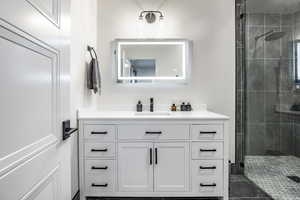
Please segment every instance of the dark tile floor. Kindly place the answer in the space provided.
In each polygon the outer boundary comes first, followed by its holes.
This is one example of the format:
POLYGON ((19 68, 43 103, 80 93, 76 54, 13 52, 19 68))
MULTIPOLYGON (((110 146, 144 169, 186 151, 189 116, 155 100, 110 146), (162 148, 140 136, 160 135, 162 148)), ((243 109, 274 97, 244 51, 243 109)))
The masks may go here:
POLYGON ((230 200, 272 200, 272 198, 270 197, 263 191, 258 187, 251 181, 249 179, 242 175, 231 175, 230 178, 230 200))
MULTIPOLYGON (((268 195, 259 188, 243 175, 231 175, 230 180, 230 200, 273 200, 268 195)), ((197 200, 218 200, 215 198, 131 198, 125 197, 127 198, 88 198, 88 200, 146 200, 197 200)))

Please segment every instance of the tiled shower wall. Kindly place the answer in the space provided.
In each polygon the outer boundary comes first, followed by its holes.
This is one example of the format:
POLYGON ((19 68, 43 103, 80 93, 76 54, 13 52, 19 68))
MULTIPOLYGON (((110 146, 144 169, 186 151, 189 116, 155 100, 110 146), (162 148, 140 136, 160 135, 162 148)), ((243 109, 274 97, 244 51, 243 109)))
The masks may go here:
POLYGON ((246 99, 245 103, 246 117, 246 155, 295 155, 297 151, 296 147, 297 143, 296 139, 298 126, 300 127, 296 122, 297 117, 287 114, 279 113, 281 105, 285 105, 289 107, 299 99, 299 95, 295 93, 293 78, 294 77, 293 66, 294 61, 292 41, 293 41, 295 28, 295 15, 291 14, 248 14, 246 22, 246 63, 245 72, 246 76, 244 82, 246 84, 244 94, 246 99), (278 31, 283 31, 287 33, 282 39, 270 41, 265 41, 264 37, 257 40, 254 38, 271 30, 278 31))

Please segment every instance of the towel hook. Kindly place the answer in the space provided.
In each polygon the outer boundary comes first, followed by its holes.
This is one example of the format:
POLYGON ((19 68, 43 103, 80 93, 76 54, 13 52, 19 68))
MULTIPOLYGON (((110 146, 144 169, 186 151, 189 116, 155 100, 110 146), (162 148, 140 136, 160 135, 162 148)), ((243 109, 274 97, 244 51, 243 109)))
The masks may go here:
POLYGON ((93 47, 88 45, 87 48, 87 49, 89 52, 92 59, 94 59, 94 57, 92 53, 93 52, 95 56, 95 59, 98 60, 98 57, 96 52, 94 48, 93 47))

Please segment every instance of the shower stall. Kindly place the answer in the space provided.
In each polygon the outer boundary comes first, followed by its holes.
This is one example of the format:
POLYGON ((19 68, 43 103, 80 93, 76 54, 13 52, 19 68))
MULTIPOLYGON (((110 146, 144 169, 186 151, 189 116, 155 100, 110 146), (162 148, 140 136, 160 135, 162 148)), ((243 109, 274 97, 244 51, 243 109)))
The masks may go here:
POLYGON ((236 106, 236 160, 238 170, 246 176, 274 199, 283 200, 300 200, 300 80, 300 0, 236 0, 236 48, 237 52, 236 69, 236 106))

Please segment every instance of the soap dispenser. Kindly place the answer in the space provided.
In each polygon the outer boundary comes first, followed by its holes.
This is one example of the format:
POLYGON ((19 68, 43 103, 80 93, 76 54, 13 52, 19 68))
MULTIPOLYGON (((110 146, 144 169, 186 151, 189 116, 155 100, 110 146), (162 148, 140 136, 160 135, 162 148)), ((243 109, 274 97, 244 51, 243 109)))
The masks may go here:
POLYGON ((181 112, 182 111, 186 111, 186 106, 184 102, 183 102, 180 107, 181 112))
POLYGON ((171 109, 171 111, 174 111, 172 112, 177 111, 177 108, 175 104, 172 104, 171 109))
POLYGON ((188 102, 186 105, 186 111, 192 111, 192 107, 190 103, 188 102))
POLYGON ((142 112, 143 110, 143 106, 141 102, 142 101, 138 101, 138 103, 136 107, 136 111, 138 112, 142 112))

